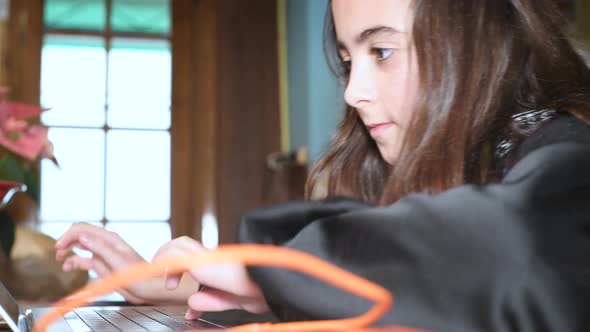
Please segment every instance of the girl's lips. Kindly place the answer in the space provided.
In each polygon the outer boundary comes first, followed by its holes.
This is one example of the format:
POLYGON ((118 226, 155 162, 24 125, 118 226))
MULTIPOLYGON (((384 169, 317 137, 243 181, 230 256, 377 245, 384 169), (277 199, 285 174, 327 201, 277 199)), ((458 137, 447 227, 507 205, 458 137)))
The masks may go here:
POLYGON ((380 135, 386 130, 392 126, 393 126, 393 122, 388 122, 386 123, 382 123, 370 125, 367 126, 370 132, 370 135, 374 138, 378 137, 380 135))

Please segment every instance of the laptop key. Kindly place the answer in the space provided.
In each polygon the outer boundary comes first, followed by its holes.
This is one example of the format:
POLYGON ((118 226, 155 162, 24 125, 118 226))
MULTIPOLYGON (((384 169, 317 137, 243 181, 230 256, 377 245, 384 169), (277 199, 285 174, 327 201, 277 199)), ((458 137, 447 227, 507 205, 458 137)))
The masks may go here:
POLYGON ((170 307, 151 307, 156 311, 157 311, 182 324, 186 324, 194 329, 215 329, 224 328, 224 326, 213 323, 209 321, 200 319, 192 320, 187 320, 183 317, 185 317, 185 308, 182 312, 177 308, 168 309, 170 307))
POLYGON ((136 310, 147 316, 148 316, 169 327, 174 330, 178 331, 189 330, 195 327, 183 320, 182 321, 161 312, 152 308, 146 307, 138 307, 136 310))
POLYGON ((173 331, 171 328, 163 324, 157 320, 153 317, 149 317, 143 313, 139 312, 134 308, 122 308, 117 311, 130 320, 143 327, 149 331, 173 331))
POLYGON ((85 308, 81 308, 83 309, 78 309, 74 311, 87 326, 93 331, 100 331, 108 332, 121 331, 107 321, 101 316, 95 312, 91 309, 85 308))
POLYGON ((108 309, 95 309, 95 313, 96 312, 115 327, 123 331, 135 332, 142 331, 147 331, 146 328, 139 325, 133 321, 124 316, 116 310, 108 309))
POLYGON ((70 327, 74 332, 90 332, 92 331, 90 327, 76 314, 73 312, 69 312, 63 315, 64 319, 70 327))

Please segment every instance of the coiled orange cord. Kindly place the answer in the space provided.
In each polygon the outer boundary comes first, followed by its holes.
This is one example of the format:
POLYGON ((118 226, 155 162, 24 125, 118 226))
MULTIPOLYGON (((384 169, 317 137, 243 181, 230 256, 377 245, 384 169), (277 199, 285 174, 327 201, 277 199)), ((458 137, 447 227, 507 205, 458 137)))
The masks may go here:
MULTIPOLYGON (((293 322, 272 324, 268 323, 248 324, 228 329, 233 332, 245 332, 262 331, 266 332, 289 331, 346 331, 368 327, 388 311, 393 302, 393 297, 387 290, 382 287, 310 255, 291 249, 266 245, 248 245, 226 245, 202 254, 164 259, 151 263, 138 264, 127 269, 113 274, 96 283, 87 286, 55 304, 54 309, 41 318, 35 325, 34 332, 43 332, 55 320, 71 310, 88 303, 93 299, 140 280, 160 276, 166 273, 173 274, 179 274, 202 265, 226 263, 240 263, 246 265, 270 265, 290 269, 309 274, 330 283, 335 286, 359 296, 375 302, 374 306, 364 314, 353 318, 303 322, 293 322)), ((414 329, 404 328, 398 328, 390 331, 402 332, 419 331, 414 329)))

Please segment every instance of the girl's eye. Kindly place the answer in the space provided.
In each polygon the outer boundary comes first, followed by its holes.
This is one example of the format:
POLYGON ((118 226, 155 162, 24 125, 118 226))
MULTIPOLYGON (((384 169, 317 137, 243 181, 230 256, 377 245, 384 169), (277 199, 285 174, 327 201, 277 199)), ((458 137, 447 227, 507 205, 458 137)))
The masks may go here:
POLYGON ((372 48, 373 53, 376 55, 377 60, 382 61, 388 58, 393 54, 394 50, 391 48, 372 48))

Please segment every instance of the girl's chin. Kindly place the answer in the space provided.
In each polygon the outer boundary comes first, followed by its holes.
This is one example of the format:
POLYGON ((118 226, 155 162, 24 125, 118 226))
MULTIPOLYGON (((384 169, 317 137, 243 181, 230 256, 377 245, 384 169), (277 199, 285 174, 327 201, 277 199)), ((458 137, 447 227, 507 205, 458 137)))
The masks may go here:
POLYGON ((392 165, 392 166, 397 162, 399 154, 397 148, 394 153, 391 150, 383 149, 380 147, 379 149, 381 156, 384 160, 386 162, 390 165, 392 165))
MULTIPOLYGON (((385 162, 386 162, 392 166, 398 162, 401 150, 400 135, 399 131, 393 130, 387 137, 379 137, 379 139, 376 139, 375 142, 381 155, 385 162)), ((394 129, 393 127, 389 130, 394 129)))

